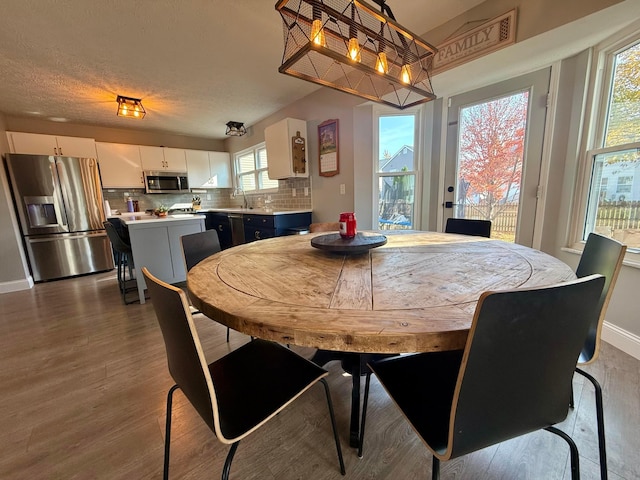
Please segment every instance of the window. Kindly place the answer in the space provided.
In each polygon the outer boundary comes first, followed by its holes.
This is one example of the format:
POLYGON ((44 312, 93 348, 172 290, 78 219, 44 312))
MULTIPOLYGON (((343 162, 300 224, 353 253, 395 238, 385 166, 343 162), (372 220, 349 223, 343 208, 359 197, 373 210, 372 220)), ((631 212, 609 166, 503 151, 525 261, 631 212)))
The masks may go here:
POLYGON ((419 165, 415 142, 418 119, 417 113, 401 114, 379 114, 378 119, 377 131, 378 137, 377 154, 374 160, 376 164, 374 169, 377 191, 374 208, 374 212, 378 212, 378 229, 418 229, 416 224, 418 216, 416 198, 416 181, 418 177, 419 165))
POLYGON ((269 179, 268 174, 268 164, 266 148, 264 142, 254 147, 237 153, 235 157, 236 185, 247 193, 278 188, 278 180, 269 179))
POLYGON ((600 112, 600 126, 594 147, 587 155, 587 159, 592 162, 591 175, 583 240, 593 231, 619 240, 627 244, 630 249, 640 248, 640 185, 633 181, 640 173, 640 75, 640 41, 636 38, 634 42, 628 43, 604 53, 605 75, 600 91, 594 97, 604 99, 600 112))

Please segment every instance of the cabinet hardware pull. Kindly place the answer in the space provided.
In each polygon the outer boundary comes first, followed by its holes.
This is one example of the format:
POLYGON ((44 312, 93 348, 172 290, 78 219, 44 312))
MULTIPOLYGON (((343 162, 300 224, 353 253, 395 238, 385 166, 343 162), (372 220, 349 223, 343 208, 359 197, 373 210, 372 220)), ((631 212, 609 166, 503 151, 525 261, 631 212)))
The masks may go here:
POLYGON ((54 155, 58 155, 57 150, 56 146, 55 148, 54 146, 54 155))
POLYGON ((60 147, 58 149, 60 157, 61 156, 63 155, 62 148, 60 147))
POLYGON ((223 231, 223 227, 222 225, 218 225, 218 229, 219 231, 223 231))
POLYGON ((259 240, 261 239, 260 235, 260 231, 255 231, 254 235, 255 239, 259 240))

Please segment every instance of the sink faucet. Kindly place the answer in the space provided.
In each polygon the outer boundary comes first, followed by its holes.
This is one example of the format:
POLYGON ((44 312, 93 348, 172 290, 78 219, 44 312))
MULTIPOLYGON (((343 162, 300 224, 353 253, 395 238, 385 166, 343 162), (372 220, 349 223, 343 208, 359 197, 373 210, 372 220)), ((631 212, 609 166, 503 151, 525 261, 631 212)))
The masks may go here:
POLYGON ((239 187, 237 187, 234 189, 233 196, 235 199, 239 193, 240 194, 241 193, 243 197, 243 208, 248 208, 248 204, 247 199, 245 193, 243 189, 239 187))

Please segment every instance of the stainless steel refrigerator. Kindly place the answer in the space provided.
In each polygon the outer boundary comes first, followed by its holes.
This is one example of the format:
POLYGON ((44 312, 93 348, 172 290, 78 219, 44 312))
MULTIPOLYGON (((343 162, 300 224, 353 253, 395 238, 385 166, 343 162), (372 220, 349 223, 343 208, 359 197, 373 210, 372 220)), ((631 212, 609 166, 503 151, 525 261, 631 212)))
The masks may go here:
POLYGON ((7 154, 6 159, 15 204, 34 281, 42 281, 113 269, 113 259, 111 247, 103 225, 105 219, 100 178, 97 160, 92 158, 80 158, 15 154, 7 154))

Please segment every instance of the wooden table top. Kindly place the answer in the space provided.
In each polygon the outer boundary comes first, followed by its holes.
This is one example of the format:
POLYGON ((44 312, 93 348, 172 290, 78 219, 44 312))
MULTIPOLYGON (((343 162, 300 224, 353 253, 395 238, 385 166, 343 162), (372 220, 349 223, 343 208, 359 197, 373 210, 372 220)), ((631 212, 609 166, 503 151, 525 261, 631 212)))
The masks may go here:
POLYGON ((387 244, 358 255, 341 255, 312 248, 310 241, 316 234, 279 237, 246 244, 225 250, 199 263, 188 273, 188 286, 193 304, 208 317, 245 334, 274 341, 331 350, 373 353, 419 352, 463 348, 478 298, 483 291, 549 285, 576 278, 574 272, 560 260, 539 251, 518 245, 484 238, 431 232, 386 231, 387 244))

